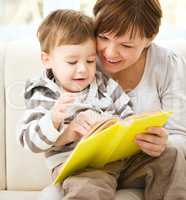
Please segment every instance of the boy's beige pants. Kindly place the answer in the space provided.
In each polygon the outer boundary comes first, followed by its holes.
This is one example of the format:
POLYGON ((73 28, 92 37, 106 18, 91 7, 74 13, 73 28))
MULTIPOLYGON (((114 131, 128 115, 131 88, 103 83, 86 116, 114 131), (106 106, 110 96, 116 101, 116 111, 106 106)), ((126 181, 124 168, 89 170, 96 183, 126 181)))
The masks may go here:
POLYGON ((157 158, 153 158, 146 155, 147 154, 140 153, 128 159, 121 161, 114 162, 105 166, 104 169, 94 170, 96 169, 87 169, 82 172, 66 178, 62 185, 59 187, 50 186, 41 193, 40 200, 73 200, 113 200, 115 197, 115 193, 117 189, 132 188, 144 188, 144 200, 186 200, 186 162, 183 153, 179 151, 173 147, 168 147, 165 151, 161 156, 157 158))

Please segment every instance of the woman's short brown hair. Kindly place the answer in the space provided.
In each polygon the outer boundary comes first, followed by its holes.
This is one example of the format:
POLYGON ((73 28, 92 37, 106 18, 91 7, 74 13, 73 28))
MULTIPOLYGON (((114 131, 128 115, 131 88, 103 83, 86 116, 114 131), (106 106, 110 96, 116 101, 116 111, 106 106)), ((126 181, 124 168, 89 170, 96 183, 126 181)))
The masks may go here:
POLYGON ((158 0, 97 0, 97 1, 94 7, 95 23, 96 34, 105 33, 114 33, 116 37, 123 35, 128 31, 130 31, 130 38, 135 37, 138 30, 141 37, 151 38, 159 32, 160 23, 161 23, 162 12, 160 4, 158 0))
POLYGON ((59 46, 63 44, 79 44, 84 42, 89 38, 94 40, 95 39, 94 26, 93 20, 89 17, 85 15, 80 12, 71 10, 63 9, 64 10, 61 9, 54 11, 46 17, 39 27, 37 32, 37 36, 39 40, 41 48, 41 50, 47 53, 51 53, 50 52, 54 47, 59 46))

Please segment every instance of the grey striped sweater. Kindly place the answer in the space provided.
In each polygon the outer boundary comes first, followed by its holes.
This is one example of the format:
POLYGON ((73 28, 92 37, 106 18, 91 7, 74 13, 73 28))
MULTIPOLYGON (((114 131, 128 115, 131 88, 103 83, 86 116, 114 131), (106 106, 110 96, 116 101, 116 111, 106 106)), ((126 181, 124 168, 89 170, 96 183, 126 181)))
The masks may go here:
MULTIPOLYGON (((59 87, 55 82, 54 78, 49 79, 45 70, 40 77, 32 80, 27 81, 24 94, 25 100, 26 109, 18 127, 18 133, 19 143, 24 147, 29 149, 35 153, 44 153, 48 164, 49 169, 52 169, 58 165, 64 163, 70 154, 73 149, 76 145, 76 143, 72 143, 61 147, 56 147, 54 144, 60 135, 63 134, 63 123, 60 130, 56 130, 53 125, 51 118, 51 109, 55 103, 58 98, 63 96, 62 90, 59 87)), ((101 114, 117 115, 124 118, 134 112, 131 110, 129 98, 124 92, 118 84, 118 83, 104 75, 100 72, 97 72, 94 80, 88 88, 78 94, 79 95, 78 102, 72 105, 69 113, 69 117, 64 120, 64 124, 68 124, 72 120, 73 120, 77 113, 83 110, 89 109, 93 109, 101 114)))

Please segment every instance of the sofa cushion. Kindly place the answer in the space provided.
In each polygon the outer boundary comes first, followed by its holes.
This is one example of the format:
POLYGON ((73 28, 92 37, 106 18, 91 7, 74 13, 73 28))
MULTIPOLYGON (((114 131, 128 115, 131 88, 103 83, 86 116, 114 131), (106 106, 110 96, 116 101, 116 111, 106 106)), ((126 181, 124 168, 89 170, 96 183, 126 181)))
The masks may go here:
POLYGON ((1 42, 0 45, 0 103, 1 107, 0 116, 0 167, 0 189, 4 189, 5 187, 5 137, 4 122, 5 124, 4 117, 4 111, 5 113, 4 106, 5 105, 4 101, 5 97, 4 99, 4 58, 5 44, 1 42))
POLYGON ((0 191, 0 199, 3 200, 34 200, 38 199, 38 194, 40 193, 36 192, 32 191, 33 192, 17 191, 0 191))
MULTIPOLYGON (((39 192, 34 191, 30 192, 20 191, 0 191, 0 199, 3 200, 34 200, 38 199, 39 195, 39 192)), ((123 190, 120 190, 117 192, 115 200, 142 200, 143 198, 142 192, 143 191, 139 190, 131 189, 133 190, 127 189, 123 190)))

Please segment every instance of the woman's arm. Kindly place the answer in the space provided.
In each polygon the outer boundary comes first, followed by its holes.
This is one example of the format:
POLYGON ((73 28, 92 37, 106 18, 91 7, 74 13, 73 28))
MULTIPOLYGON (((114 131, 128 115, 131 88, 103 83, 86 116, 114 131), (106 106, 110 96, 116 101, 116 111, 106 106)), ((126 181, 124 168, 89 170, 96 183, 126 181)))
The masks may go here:
POLYGON ((179 148, 184 151, 186 156, 186 85, 185 81, 186 73, 186 66, 185 61, 181 58, 172 53, 172 54, 168 56, 166 70, 162 70, 160 76, 159 75, 158 91, 161 104, 162 110, 171 111, 173 112, 173 115, 168 122, 165 128, 154 128, 146 132, 150 133, 146 135, 139 135, 136 139, 136 141, 144 152, 152 156, 159 156, 163 152, 166 147, 167 141, 167 134, 168 136, 168 141, 172 143, 175 146, 179 148))
POLYGON ((169 110, 173 112, 173 116, 170 119, 165 127, 168 130, 169 134, 169 142, 173 145, 182 150, 186 157, 186 77, 186 61, 182 58, 174 54, 169 57, 169 59, 167 67, 167 79, 164 84, 165 85, 164 89, 161 92, 161 96, 162 108, 165 110, 169 110))

